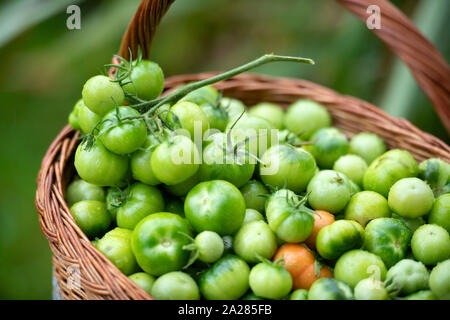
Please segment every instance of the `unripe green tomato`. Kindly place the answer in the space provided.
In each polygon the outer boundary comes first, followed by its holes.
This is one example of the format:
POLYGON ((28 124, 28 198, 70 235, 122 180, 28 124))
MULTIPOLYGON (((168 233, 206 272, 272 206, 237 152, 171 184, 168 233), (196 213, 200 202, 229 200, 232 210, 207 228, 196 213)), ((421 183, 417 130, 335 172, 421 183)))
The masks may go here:
POLYGON ((228 123, 228 114, 225 109, 220 104, 212 103, 202 103, 204 104, 200 104, 200 107, 205 114, 208 120, 210 127, 210 129, 216 129, 220 131, 224 131, 225 130, 228 123))
POLYGON ((144 272, 137 272, 127 277, 134 282, 148 293, 151 294, 151 290, 155 281, 155 277, 152 276, 144 272))
POLYGON ((111 215, 107 212, 105 203, 100 201, 92 200, 83 200, 75 203, 70 209, 70 211, 75 220, 77 224, 86 235, 89 238, 94 238, 103 235, 108 229, 111 223, 111 215))
POLYGON ((427 269, 423 263, 409 259, 403 259, 390 268, 387 273, 386 278, 386 283, 391 283, 390 285, 397 289, 391 294, 395 296, 398 294, 403 295, 407 295, 428 288, 429 273, 427 269))
POLYGON ((333 165, 333 170, 340 172, 344 174, 351 180, 359 186, 361 186, 364 174, 368 167, 364 159, 356 155, 349 154, 340 157, 333 165))
POLYGON ((264 221, 253 221, 242 225, 236 234, 234 238, 233 246, 235 253, 249 263, 255 263, 260 261, 260 257, 271 259, 277 249, 277 240, 274 233, 264 221))
POLYGON ((381 195, 373 191, 362 191, 353 195, 350 200, 345 210, 345 219, 354 220, 361 224, 364 227, 370 221, 377 218, 390 217, 391 213, 388 205, 388 201, 381 195))
POLYGON ((172 185, 166 185, 164 186, 167 191, 171 194, 175 196, 181 197, 186 196, 189 191, 196 185, 200 182, 199 171, 196 172, 196 173, 187 179, 179 183, 172 185))
POLYGON ((200 294, 199 289, 197 284, 192 277, 187 274, 183 272, 177 271, 173 271, 165 274, 161 276, 155 281, 151 290, 151 294, 155 299, 160 300, 200 300, 200 294))
POLYGON ((83 100, 78 101, 78 123, 80 127, 81 132, 85 134, 86 134, 90 133, 97 124, 102 120, 102 116, 92 111, 84 104, 83 100))
POLYGON ((113 82, 109 77, 102 75, 98 75, 91 78, 84 84, 82 92, 83 101, 90 110, 102 116, 115 107, 116 105, 121 106, 123 103, 125 98, 124 93, 121 87, 117 82, 113 82))
POLYGON ((207 131, 210 127, 209 122, 207 117, 203 111, 198 105, 191 102, 185 101, 180 101, 171 107, 170 111, 167 115, 167 120, 172 126, 174 128, 186 130, 192 140, 196 139, 195 138, 195 134, 200 135, 201 139, 207 131))
POLYGON ((438 158, 431 158, 427 159, 420 163, 419 168, 419 177, 430 185, 435 192, 436 197, 440 195, 440 192, 444 187, 450 180, 450 164, 438 158))
POLYGON ((392 215, 393 218, 398 219, 404 222, 408 227, 413 234, 418 228, 426 223, 422 216, 420 217, 415 219, 411 219, 400 216, 398 214, 394 213, 392 215))
POLYGON ((246 204, 246 208, 255 210, 259 212, 264 212, 265 208, 266 197, 269 193, 266 187, 258 180, 250 180, 243 186, 239 189, 244 197, 246 204))
POLYGON ((426 265, 434 265, 449 258, 450 256, 450 237, 448 232, 443 228, 437 225, 427 224, 418 228, 414 233, 411 242, 411 246, 414 257, 426 265))
POLYGON ((431 211, 428 217, 428 223, 438 225, 446 229, 450 234, 450 194, 443 194, 436 199, 433 206, 431 211))
POLYGON ((219 94, 218 90, 214 87, 210 85, 206 85, 189 93, 180 100, 181 101, 186 101, 191 102, 200 106, 201 105, 206 103, 215 104, 219 96, 219 94))
POLYGON ((437 300, 436 296, 433 294, 431 290, 422 290, 415 293, 413 293, 405 297, 405 299, 410 300, 437 300))
POLYGON ((430 288, 432 292, 438 299, 445 300, 450 300, 450 258, 436 265, 431 272, 429 282, 430 288))
POLYGON ((390 298, 388 292, 384 286, 383 282, 380 281, 373 278, 367 278, 358 282, 354 289, 355 300, 389 300, 390 298))
POLYGON ((130 161, 130 166, 132 175, 134 179, 149 185, 158 185, 160 182, 156 177, 151 167, 151 157, 153 153, 153 149, 160 143, 156 136, 149 134, 146 139, 143 146, 143 150, 138 150, 132 154, 130 161))
POLYGON ((314 143, 311 148, 311 152, 314 156, 316 160, 319 167, 323 169, 331 169, 336 161, 342 156, 347 154, 349 149, 349 144, 347 139, 345 135, 338 129, 333 127, 324 128, 317 131, 312 135, 310 140, 314 143))
POLYGON ((257 104, 250 108, 248 114, 262 118, 268 120, 272 124, 274 128, 282 130, 284 126, 284 115, 285 117, 284 111, 279 105, 272 103, 267 102, 263 102, 257 104))
POLYGON ((247 208, 245 212, 245 216, 244 219, 243 224, 248 223, 254 221, 264 221, 264 217, 261 213, 256 210, 247 208))
POLYGON ((290 296, 290 300, 308 300, 308 291, 304 289, 298 289, 294 291, 293 291, 290 296))
POLYGON ((222 257, 224 250, 224 244, 222 238, 217 233, 210 231, 204 231, 200 233, 195 237, 195 242, 198 252, 198 259, 206 263, 212 263, 216 261, 222 257))
POLYGON ((103 188, 87 182, 81 179, 77 179, 72 181, 67 188, 66 193, 66 199, 68 206, 72 206, 75 203, 82 200, 95 200, 103 202, 105 201, 105 191, 103 188))
POLYGON ((234 123, 243 112, 245 113, 246 112, 246 108, 245 104, 241 101, 240 100, 226 97, 223 97, 220 102, 220 107, 221 105, 225 109, 228 114, 228 125, 230 125, 234 123))
POLYGON ((158 64, 154 62, 146 60, 141 60, 139 63, 135 64, 131 72, 130 77, 126 79, 132 82, 123 86, 124 91, 130 94, 135 95, 139 98, 145 100, 152 100, 158 97, 162 92, 164 88, 164 75, 162 70, 158 64))
POLYGON ((308 300, 353 300, 354 298, 352 290, 348 284, 343 281, 337 279, 331 278, 321 278, 314 282, 309 290, 308 295, 308 300))
POLYGON ((283 266, 268 262, 262 262, 252 267, 249 277, 249 284, 251 289, 257 296, 270 299, 280 299, 287 296, 291 290, 293 284, 291 275, 283 266))
POLYGON ((70 113, 68 119, 69 124, 71 125, 74 130, 80 130, 81 128, 79 124, 79 107, 82 102, 82 99, 81 99, 77 101, 77 102, 74 106, 72 111, 70 113))
POLYGON ((372 161, 386 152, 386 147, 384 141, 377 135, 372 133, 366 132, 362 132, 357 134, 351 139, 350 144, 350 148, 349 153, 358 155, 365 160, 369 166, 372 162, 372 161))

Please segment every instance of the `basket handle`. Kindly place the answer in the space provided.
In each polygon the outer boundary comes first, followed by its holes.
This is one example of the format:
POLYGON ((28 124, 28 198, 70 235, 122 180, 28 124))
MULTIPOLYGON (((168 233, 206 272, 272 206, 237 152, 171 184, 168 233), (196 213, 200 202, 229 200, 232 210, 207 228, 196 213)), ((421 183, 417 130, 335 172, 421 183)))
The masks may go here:
MULTIPOLYGON (((371 5, 376 5, 380 8, 381 18, 381 29, 371 29, 375 34, 397 55, 406 63, 415 79, 432 103, 439 117, 450 134, 450 68, 445 60, 431 42, 427 40, 404 14, 387 0, 336 0, 364 22, 370 17, 366 9, 371 5)), ((161 19, 175 0, 142 0, 123 37, 119 52, 124 58, 129 59, 129 47, 134 57, 136 55, 138 47, 142 48, 144 58, 148 58, 151 43, 156 29, 161 19)))

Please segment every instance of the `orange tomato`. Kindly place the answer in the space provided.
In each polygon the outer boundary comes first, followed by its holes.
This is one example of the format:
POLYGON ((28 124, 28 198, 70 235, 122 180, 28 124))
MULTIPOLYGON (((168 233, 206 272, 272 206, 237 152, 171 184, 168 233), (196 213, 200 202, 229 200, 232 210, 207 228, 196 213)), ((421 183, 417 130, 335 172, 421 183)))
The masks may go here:
POLYGON ((333 277, 331 270, 325 266, 321 267, 319 278, 316 276, 315 267, 315 259, 312 253, 305 247, 299 244, 292 244, 288 243, 281 246, 277 251, 273 259, 275 261, 281 258, 284 258, 284 263, 286 266, 286 270, 290 273, 293 280, 293 290, 300 289, 304 289, 308 290, 314 282, 320 278, 328 277, 329 278, 333 277))
POLYGON ((334 215, 326 211, 322 210, 315 210, 314 218, 315 220, 313 230, 310 235, 305 241, 309 248, 314 249, 316 248, 316 238, 319 231, 324 227, 331 224, 335 221, 335 219, 334 215))

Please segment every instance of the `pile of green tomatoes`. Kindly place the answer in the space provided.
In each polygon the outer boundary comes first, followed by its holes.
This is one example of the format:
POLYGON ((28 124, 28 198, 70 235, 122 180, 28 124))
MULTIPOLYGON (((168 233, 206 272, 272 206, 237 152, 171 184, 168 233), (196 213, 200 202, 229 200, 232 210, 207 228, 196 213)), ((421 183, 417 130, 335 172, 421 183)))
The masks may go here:
POLYGON ((275 103, 263 102, 248 107, 240 100, 227 97, 209 84, 192 91, 170 103, 159 105, 150 101, 159 101, 164 88, 164 74, 158 64, 148 60, 138 59, 127 64, 117 65, 116 77, 98 75, 87 80, 82 90, 82 97, 69 115, 69 123, 83 138, 75 153, 74 164, 77 174, 67 188, 65 198, 75 221, 96 248, 122 272, 156 299, 182 300, 209 299, 376 300, 399 299, 450 299, 450 165, 441 159, 428 159, 419 164, 407 150, 387 149, 384 141, 374 133, 362 132, 350 138, 332 124, 332 120, 326 108, 317 102, 301 99, 284 109, 275 103), (195 137, 200 127, 200 142, 195 137))

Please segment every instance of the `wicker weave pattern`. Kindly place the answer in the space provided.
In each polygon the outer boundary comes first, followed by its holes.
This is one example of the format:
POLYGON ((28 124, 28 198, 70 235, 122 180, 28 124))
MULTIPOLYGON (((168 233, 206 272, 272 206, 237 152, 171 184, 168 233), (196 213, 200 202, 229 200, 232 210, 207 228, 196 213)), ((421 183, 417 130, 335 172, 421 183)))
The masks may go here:
MULTIPOLYGON (((74 174, 73 155, 79 141, 77 132, 66 126, 52 143, 43 159, 40 171, 37 178, 36 207, 39 213, 39 221, 43 232, 47 238, 53 254, 54 274, 60 287, 60 296, 64 299, 152 299, 149 295, 127 278, 102 254, 93 246, 76 224, 64 200, 65 189, 74 174)), ((392 118, 373 105, 353 97, 341 95, 327 88, 307 81, 283 78, 273 78, 248 74, 244 74, 216 84, 217 89, 224 90, 224 95, 240 99, 249 105, 262 101, 268 101, 278 103, 285 107, 299 98, 307 98, 324 104, 332 114, 334 125, 342 129, 350 137, 359 131, 371 131, 381 136, 390 148, 402 148, 411 152, 419 161, 429 157, 439 157, 450 162, 450 147, 438 139, 419 130, 406 120, 392 118)), ((134 48, 143 41, 148 45, 144 48, 149 48, 154 29, 172 1, 144 0, 132 21, 124 38, 120 55, 127 46, 134 48), (141 19, 147 19, 144 24, 141 19)), ((166 92, 184 83, 209 77, 212 73, 190 75, 183 75, 166 79, 166 92)), ((438 70, 441 63, 437 60, 431 60, 433 70, 438 70)), ((368 1, 342 1, 345 5, 366 3, 368 1)), ((392 20, 393 25, 405 25, 404 20, 392 20)), ((446 87, 448 82, 441 86, 446 87)))

